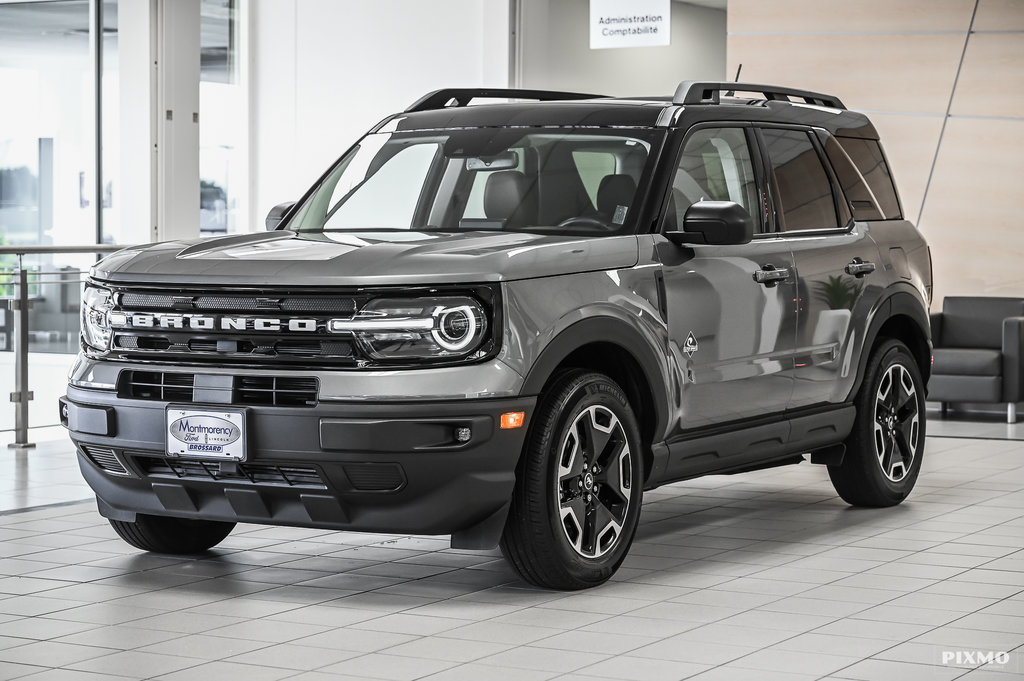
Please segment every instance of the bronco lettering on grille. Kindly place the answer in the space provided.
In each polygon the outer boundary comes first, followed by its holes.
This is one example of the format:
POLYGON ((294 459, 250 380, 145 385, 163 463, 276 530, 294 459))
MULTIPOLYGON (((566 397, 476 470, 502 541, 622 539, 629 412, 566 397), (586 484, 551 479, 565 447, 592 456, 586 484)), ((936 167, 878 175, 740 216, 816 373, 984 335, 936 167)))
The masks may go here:
POLYGON ((315 333, 318 328, 318 321, 313 318, 294 318, 288 319, 264 317, 216 315, 141 313, 124 313, 114 312, 109 315, 109 322, 114 328, 173 329, 240 331, 262 331, 267 332, 284 331, 306 333, 315 333))

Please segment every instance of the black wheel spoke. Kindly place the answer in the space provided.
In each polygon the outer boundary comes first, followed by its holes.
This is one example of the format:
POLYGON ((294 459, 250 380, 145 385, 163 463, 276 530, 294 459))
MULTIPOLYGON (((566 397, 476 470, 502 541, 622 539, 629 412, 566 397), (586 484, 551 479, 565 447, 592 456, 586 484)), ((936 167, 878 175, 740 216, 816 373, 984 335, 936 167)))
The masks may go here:
POLYGON ((581 436, 579 422, 572 428, 562 447, 559 471, 559 478, 560 482, 570 481, 581 476, 587 458, 586 451, 585 435, 581 436))
POLYGON ((561 505, 561 518, 563 529, 571 543, 579 550, 585 540, 587 516, 587 504, 581 496, 574 496, 561 505))
POLYGON ((604 452, 615 430, 605 432, 606 425, 598 422, 607 419, 617 424, 617 419, 594 408, 588 410, 589 415, 582 420, 582 428, 586 430, 587 445, 587 459, 592 462, 599 458, 604 452))
POLYGON ((898 463, 902 463, 906 467, 912 459, 914 454, 913 449, 910 445, 907 433, 901 428, 896 431, 894 442, 894 453, 893 458, 895 463, 897 455, 899 459, 898 463))
POLYGON ((604 464, 596 479, 601 484, 601 498, 606 499, 612 499, 624 503, 628 502, 633 481, 628 478, 630 471, 630 463, 629 458, 631 454, 626 447, 626 443, 622 442, 615 448, 613 453, 604 464))
POLYGON ((588 510, 584 534, 584 549, 594 553, 602 553, 602 540, 610 526, 618 527, 619 523, 607 507, 595 498, 588 510))

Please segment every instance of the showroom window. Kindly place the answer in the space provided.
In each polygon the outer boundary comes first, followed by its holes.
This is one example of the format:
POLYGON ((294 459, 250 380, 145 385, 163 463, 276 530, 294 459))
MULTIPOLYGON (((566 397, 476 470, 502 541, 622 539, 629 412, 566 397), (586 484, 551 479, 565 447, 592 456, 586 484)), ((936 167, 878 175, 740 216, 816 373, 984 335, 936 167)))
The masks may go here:
POLYGON ((246 145, 247 126, 239 123, 246 120, 247 112, 239 55, 240 22, 237 0, 200 0, 200 145, 199 154, 200 176, 200 210, 199 229, 202 236, 214 236, 248 230, 242 215, 246 200, 246 159, 243 152, 246 145))

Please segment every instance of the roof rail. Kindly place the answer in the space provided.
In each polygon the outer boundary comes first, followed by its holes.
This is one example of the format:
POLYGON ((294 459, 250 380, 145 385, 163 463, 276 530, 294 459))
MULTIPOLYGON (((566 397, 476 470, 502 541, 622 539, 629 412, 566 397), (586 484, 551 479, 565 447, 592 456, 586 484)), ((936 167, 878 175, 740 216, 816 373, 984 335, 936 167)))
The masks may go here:
POLYGON ((539 90, 516 89, 466 88, 449 88, 435 91, 427 94, 408 107, 404 113, 408 113, 440 109, 450 106, 461 107, 467 106, 473 99, 482 98, 495 98, 526 99, 542 101, 575 100, 590 99, 607 97, 603 95, 539 90))
POLYGON ((815 92, 771 85, 736 82, 683 81, 678 86, 673 97, 673 103, 681 105, 692 104, 719 104, 720 91, 741 91, 761 93, 768 100, 790 101, 789 97, 799 97, 806 103, 838 109, 847 109, 838 97, 815 92))

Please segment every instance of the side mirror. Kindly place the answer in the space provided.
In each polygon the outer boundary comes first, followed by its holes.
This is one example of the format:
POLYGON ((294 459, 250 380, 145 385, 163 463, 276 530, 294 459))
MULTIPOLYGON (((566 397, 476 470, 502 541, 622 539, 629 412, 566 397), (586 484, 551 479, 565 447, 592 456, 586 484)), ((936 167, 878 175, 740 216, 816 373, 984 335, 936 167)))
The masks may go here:
POLYGON ((276 229, 282 221, 285 216, 292 208, 296 202, 292 201, 279 204, 273 207, 269 212, 265 220, 266 230, 271 231, 276 229))
POLYGON ((682 230, 665 232, 665 237, 677 245, 691 244, 714 245, 739 245, 749 243, 752 239, 754 231, 753 220, 744 208, 734 202, 726 201, 701 201, 691 205, 684 214, 682 230))

